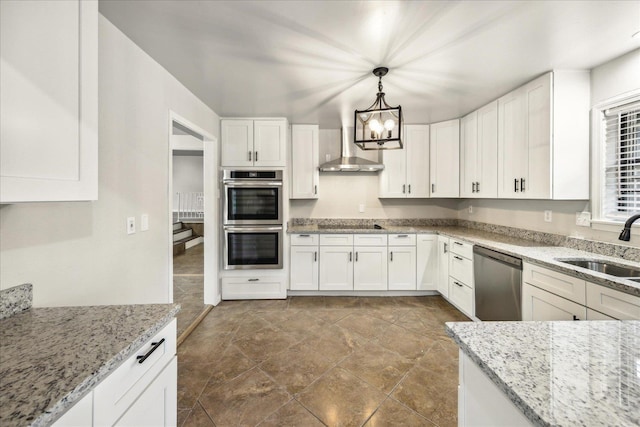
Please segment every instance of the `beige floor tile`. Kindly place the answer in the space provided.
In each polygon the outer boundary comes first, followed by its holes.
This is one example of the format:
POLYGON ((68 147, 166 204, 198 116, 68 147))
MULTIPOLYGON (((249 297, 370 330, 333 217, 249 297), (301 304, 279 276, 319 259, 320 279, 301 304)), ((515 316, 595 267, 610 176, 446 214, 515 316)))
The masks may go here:
POLYGON ((200 403, 217 427, 230 426, 249 425, 254 426, 263 420, 291 399, 289 394, 260 370, 256 368, 227 383, 207 385, 200 398, 200 403))
POLYGON ((277 323, 275 327, 287 333, 300 341, 306 338, 311 334, 316 334, 328 326, 329 326, 326 322, 316 317, 314 317, 305 313, 298 313, 296 317, 277 323))
POLYGON ((414 365, 412 361, 373 342, 369 342, 350 356, 341 362, 339 366, 347 370, 385 393, 390 393, 395 386, 414 365))
POLYGON ((280 330, 272 326, 268 326, 255 332, 255 333, 234 339, 233 344, 237 346, 243 353, 253 360, 259 363, 280 352, 285 350, 289 347, 297 342, 295 338, 280 330))
POLYGON ((215 368, 213 369, 209 378, 209 385, 218 384, 227 382, 232 380, 251 369, 252 369, 258 364, 247 357, 234 345, 230 345, 223 352, 216 356, 214 364, 215 368))
POLYGON ((398 426, 407 427, 416 427, 423 426, 434 427, 434 424, 414 411, 401 404, 392 398, 387 398, 379 408, 367 422, 364 427, 394 427, 398 426))
POLYGON ((362 298, 356 297, 325 297, 326 308, 331 309, 356 309, 361 306, 360 302, 362 298))
POLYGON ((291 297, 289 301, 289 307, 295 309, 313 309, 322 309, 326 308, 326 304, 325 297, 321 296, 309 296, 307 297, 291 297))
POLYGON ((336 323, 341 327, 356 333, 368 339, 371 339, 380 334, 391 325, 390 323, 362 312, 357 312, 347 316, 338 322, 336 323))
POLYGON ((378 407, 386 397, 386 395, 342 368, 337 367, 332 369, 298 395, 297 400, 324 423, 329 426, 361 426, 378 407))
POLYGON ((321 422, 306 409, 295 400, 292 400, 270 416, 259 425, 261 427, 321 427, 325 425, 321 422))
POLYGON ((237 339, 249 335, 255 335, 257 331, 271 326, 271 323, 266 321, 259 317, 255 316, 252 314, 246 313, 243 317, 243 319, 234 333, 234 338, 237 339))
POLYGON ((337 322, 352 313, 352 311, 347 309, 317 309, 309 313, 310 315, 320 319, 329 324, 333 324, 337 322))
POLYGON ((420 335, 416 333, 399 326, 391 325, 375 338, 375 342, 387 349, 395 352, 409 359, 414 360, 420 359, 431 347, 435 343, 434 339, 428 336, 420 335))
POLYGON ((178 370, 178 409, 192 409, 201 393, 212 375, 212 373, 216 368, 216 363, 210 362, 205 364, 199 363, 179 363, 178 370))
POLYGON ((185 427, 216 427, 210 417, 200 405, 201 404, 196 404, 194 408, 192 409, 182 425, 185 427))

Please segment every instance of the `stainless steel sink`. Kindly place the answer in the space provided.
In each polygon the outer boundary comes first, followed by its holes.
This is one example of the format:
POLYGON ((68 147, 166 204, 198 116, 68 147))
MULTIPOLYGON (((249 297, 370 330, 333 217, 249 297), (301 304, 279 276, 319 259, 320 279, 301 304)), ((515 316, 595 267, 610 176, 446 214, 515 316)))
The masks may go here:
POLYGON ((557 259, 557 261, 606 274, 618 277, 629 278, 640 278, 640 269, 629 266, 625 266, 602 260, 598 260, 594 259, 590 260, 582 259, 557 259))

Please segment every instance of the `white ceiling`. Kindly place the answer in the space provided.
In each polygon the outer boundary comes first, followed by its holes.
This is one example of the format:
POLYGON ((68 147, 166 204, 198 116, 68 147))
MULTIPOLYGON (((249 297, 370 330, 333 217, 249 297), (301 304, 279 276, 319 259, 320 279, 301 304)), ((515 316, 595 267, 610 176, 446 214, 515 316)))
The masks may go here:
POLYGON ((630 36, 640 29, 640 1, 238 1, 100 0, 100 12, 222 117, 243 116, 285 116, 293 123, 319 123, 322 128, 337 128, 343 123, 353 125, 353 110, 367 108, 375 99, 377 80, 370 72, 377 66, 387 66, 391 70, 383 80, 387 103, 402 106, 406 123, 431 123, 461 116, 551 69, 589 69, 640 46, 640 38, 630 36))

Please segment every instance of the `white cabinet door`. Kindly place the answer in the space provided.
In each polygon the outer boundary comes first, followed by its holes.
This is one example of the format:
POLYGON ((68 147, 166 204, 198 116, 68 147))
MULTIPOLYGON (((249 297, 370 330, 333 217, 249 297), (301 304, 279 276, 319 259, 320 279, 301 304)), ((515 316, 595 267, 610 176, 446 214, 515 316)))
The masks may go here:
POLYGON ((383 150, 381 155, 383 163, 385 167, 379 174, 379 198, 405 198, 407 194, 406 173, 407 163, 406 159, 407 153, 406 154, 407 146, 403 149, 399 150, 383 150))
POLYGON ((353 282, 353 289, 358 291, 387 290, 387 247, 362 246, 354 247, 353 282))
POLYGON ((286 166, 286 121, 282 120, 254 120, 254 166, 282 167, 286 166))
POLYGON ((524 283, 522 290, 522 320, 527 321, 547 321, 570 320, 586 320, 586 307, 545 291, 534 286, 524 283))
POLYGON ((417 290, 438 290, 438 235, 429 235, 421 234, 417 236, 416 274, 417 272, 417 290))
POLYGON ((430 194, 432 198, 448 197, 459 198, 459 119, 443 122, 430 125, 430 172, 431 192, 430 194))
MULTIPOLYGON (((430 136, 429 131, 429 125, 405 125, 405 131, 406 153, 406 194, 408 198, 429 198, 429 140, 430 136)), ((394 150, 398 152, 404 150, 394 150)))
POLYGON ((437 289, 445 298, 449 298, 449 255, 450 241, 448 237, 438 236, 437 238, 438 250, 437 259, 438 259, 437 282, 437 289))
POLYGON ((527 150, 526 155, 526 180, 522 186, 520 196, 529 199, 551 199, 551 151, 550 147, 551 139, 551 73, 547 73, 524 86, 525 106, 525 121, 527 150))
POLYGON ((388 290, 416 290, 416 247, 410 246, 388 246, 389 258, 389 277, 388 290))
POLYGON ((618 319, 588 308, 587 309, 587 320, 618 320, 618 319))
POLYGON ((320 246, 319 286, 319 290, 353 290, 353 247, 345 246, 320 246))
POLYGON ((291 246, 291 275, 290 290, 318 290, 318 250, 318 246, 291 246))
POLYGON ((527 179, 525 171, 527 170, 527 151, 525 121, 524 90, 520 88, 505 95, 498 100, 498 198, 520 198, 520 179, 527 179))
POLYGON ((253 166, 254 154, 254 144, 253 146, 254 135, 253 120, 239 120, 225 119, 221 121, 221 166, 253 166))
POLYGON ((478 112, 474 111, 461 119, 460 124, 460 197, 472 198, 476 197, 476 182, 478 178, 478 112))
POLYGON ((318 125, 291 125, 291 190, 290 199, 318 199, 319 165, 319 129, 318 125))
POLYGON ((115 424, 115 426, 130 427, 165 427, 177 425, 177 358, 173 357, 171 361, 164 369, 151 383, 115 424))
POLYGON ((51 425, 54 427, 68 427, 89 426, 93 425, 93 391, 85 396, 72 407, 51 425))
POLYGON ((0 123, 0 203, 47 201, 67 201, 98 200, 98 1, 0 1, 0 123))
POLYGON ((498 186, 498 169, 497 165, 498 157, 498 102, 495 101, 477 110, 477 150, 476 185, 474 197, 479 198, 496 198, 498 186))

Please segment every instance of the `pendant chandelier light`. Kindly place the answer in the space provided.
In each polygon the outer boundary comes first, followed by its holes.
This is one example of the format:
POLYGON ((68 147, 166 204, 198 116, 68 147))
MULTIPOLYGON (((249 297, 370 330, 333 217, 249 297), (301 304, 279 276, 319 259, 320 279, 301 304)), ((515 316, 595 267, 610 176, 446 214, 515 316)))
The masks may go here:
POLYGON ((373 70, 373 74, 379 78, 378 89, 375 102, 366 110, 355 110, 354 127, 354 143, 363 150, 377 150, 402 149, 403 145, 401 137, 403 120, 401 106, 391 107, 386 103, 381 80, 389 71, 387 67, 378 67, 373 70))

